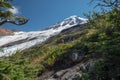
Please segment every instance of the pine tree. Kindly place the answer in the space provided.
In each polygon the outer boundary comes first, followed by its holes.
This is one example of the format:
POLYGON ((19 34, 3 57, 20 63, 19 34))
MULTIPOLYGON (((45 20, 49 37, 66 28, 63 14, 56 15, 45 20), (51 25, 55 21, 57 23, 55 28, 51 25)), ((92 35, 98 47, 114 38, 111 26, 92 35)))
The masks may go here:
POLYGON ((120 0, 91 0, 91 2, 92 2, 96 1, 97 3, 96 7, 97 6, 100 6, 112 8, 112 9, 115 8, 120 8, 120 0))
POLYGON ((0 0, 0 26, 1 26, 6 23, 11 23, 17 25, 22 25, 28 22, 28 21, 25 17, 21 16, 16 16, 9 10, 12 9, 13 9, 13 7, 11 3, 12 0, 0 0))

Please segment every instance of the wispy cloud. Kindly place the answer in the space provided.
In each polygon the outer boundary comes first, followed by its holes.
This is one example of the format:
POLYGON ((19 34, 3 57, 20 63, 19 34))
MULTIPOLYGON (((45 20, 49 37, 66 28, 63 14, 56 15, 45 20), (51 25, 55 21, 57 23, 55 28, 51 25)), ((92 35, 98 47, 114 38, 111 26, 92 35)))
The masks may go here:
POLYGON ((14 14, 18 14, 19 12, 18 7, 17 9, 14 5, 13 8, 14 9, 9 9, 9 11, 10 11, 14 14))

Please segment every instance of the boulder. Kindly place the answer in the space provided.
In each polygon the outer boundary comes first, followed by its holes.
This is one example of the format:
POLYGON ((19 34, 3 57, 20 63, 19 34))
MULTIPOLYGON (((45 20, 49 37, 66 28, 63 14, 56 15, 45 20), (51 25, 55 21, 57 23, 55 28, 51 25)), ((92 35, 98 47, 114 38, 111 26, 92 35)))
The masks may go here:
POLYGON ((71 60, 74 62, 76 62, 80 61, 84 58, 84 54, 82 54, 78 52, 73 52, 71 56, 71 60))

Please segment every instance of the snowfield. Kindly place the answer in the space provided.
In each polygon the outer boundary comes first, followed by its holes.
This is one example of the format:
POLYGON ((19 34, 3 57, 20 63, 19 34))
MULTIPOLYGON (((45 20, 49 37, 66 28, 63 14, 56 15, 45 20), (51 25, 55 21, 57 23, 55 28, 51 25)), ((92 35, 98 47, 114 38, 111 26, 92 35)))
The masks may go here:
POLYGON ((0 38, 0 48, 4 51, 0 52, 0 57, 5 56, 9 56, 13 54, 18 50, 20 50, 20 51, 31 47, 37 44, 39 44, 43 42, 52 36, 59 34, 62 30, 75 26, 75 25, 87 23, 87 19, 81 18, 77 16, 72 16, 68 18, 67 18, 61 22, 52 26, 49 28, 45 30, 39 31, 23 32, 22 31, 18 32, 14 32, 14 35, 10 36, 4 36, 0 38), (12 45, 8 45, 7 44, 12 43, 14 42, 18 42, 17 43, 12 45), (4 45, 7 45, 7 46, 4 47, 4 45), (22 40, 24 41, 21 41, 22 40), (19 42, 20 41, 22 42, 19 42))

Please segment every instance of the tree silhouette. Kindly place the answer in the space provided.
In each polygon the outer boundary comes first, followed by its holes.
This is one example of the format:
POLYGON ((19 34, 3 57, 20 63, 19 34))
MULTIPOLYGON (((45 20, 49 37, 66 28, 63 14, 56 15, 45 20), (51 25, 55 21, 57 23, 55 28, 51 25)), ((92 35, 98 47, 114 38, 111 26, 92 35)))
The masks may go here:
POLYGON ((120 8, 120 0, 91 0, 91 2, 92 2, 96 1, 97 3, 96 7, 97 6, 109 7, 113 9, 114 8, 120 8))
POLYGON ((11 3, 12 0, 0 0, 0 26, 1 26, 6 23, 11 23, 17 25, 22 25, 27 23, 28 22, 28 18, 27 20, 24 16, 15 16, 10 10, 10 9, 14 9, 14 8, 11 3))

